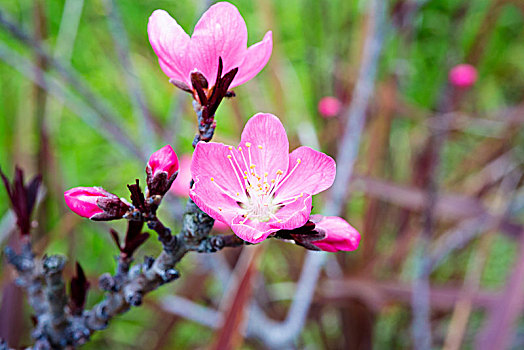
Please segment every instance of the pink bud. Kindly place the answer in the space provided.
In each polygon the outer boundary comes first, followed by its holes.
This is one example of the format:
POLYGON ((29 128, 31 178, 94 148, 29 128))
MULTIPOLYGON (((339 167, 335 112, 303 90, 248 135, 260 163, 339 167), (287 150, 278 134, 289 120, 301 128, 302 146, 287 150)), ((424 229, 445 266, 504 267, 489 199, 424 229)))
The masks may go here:
POLYGON ((475 84, 477 77, 477 70, 472 65, 466 64, 459 64, 450 70, 448 78, 451 84, 459 88, 468 88, 475 84))
POLYGON ((97 200, 100 198, 109 197, 111 194, 99 187, 78 187, 65 191, 64 196, 67 206, 74 212, 80 216, 90 218, 97 214, 103 213, 105 211, 97 205, 97 200))
POLYGON ((323 240, 310 242, 322 250, 330 252, 343 251, 352 251, 357 249, 360 241, 360 235, 356 229, 343 219, 339 217, 323 217, 319 222, 315 223, 315 227, 325 232, 326 236, 323 240))
POLYGON ((219 220, 215 220, 214 224, 213 229, 218 232, 229 232, 230 230, 230 226, 225 223, 219 220))
POLYGON ((100 187, 77 187, 69 190, 64 193, 65 202, 72 211, 81 216, 92 220, 103 221, 118 219, 122 218, 129 209, 130 205, 129 203, 115 195, 106 191, 100 187))
POLYGON ((321 99, 318 104, 318 110, 321 115, 325 118, 330 118, 335 116, 338 115, 341 109, 342 105, 340 101, 340 100, 335 97, 331 96, 326 96, 321 99))
POLYGON ((173 149, 170 145, 167 145, 152 154, 148 162, 148 168, 151 168, 152 177, 154 177, 161 172, 167 172, 167 178, 169 178, 175 174, 178 170, 178 159, 176 154, 173 149))

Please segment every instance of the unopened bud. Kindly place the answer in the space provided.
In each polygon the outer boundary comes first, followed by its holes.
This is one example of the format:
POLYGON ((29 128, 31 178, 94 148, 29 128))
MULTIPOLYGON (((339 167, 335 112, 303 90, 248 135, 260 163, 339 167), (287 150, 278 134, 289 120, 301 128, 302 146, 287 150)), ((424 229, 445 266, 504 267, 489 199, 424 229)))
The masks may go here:
POLYGON ((69 190, 64 193, 65 202, 72 211, 81 216, 94 220, 104 221, 122 218, 125 215, 129 208, 129 204, 122 200, 117 196, 106 191, 100 187, 77 187, 69 190))
POLYGON ((162 148, 151 155, 146 168, 147 178, 147 184, 150 197, 157 195, 162 196, 168 191, 177 175, 179 166, 178 158, 171 145, 167 145, 162 148))

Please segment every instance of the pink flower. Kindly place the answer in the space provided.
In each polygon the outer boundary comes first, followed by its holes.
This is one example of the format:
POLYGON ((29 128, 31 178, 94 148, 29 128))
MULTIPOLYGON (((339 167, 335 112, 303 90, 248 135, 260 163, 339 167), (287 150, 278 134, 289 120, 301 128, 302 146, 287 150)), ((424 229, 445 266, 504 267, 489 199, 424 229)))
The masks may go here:
POLYGON ((269 60, 272 50, 272 32, 268 31, 261 42, 247 48, 247 28, 244 20, 235 6, 226 2, 220 2, 210 7, 203 15, 196 25, 191 38, 165 10, 155 10, 149 19, 148 28, 149 39, 153 49, 158 57, 161 68, 172 80, 184 83, 188 87, 192 86, 191 73, 195 71, 201 72, 208 82, 212 84, 216 81, 218 69, 219 57, 223 59, 223 71, 228 72, 235 68, 239 69, 229 88, 233 88, 246 82, 258 74, 269 60))
POLYGON ((190 196, 201 209, 215 219, 227 223, 236 235, 248 242, 257 243, 262 241, 274 232, 283 229, 292 229, 303 226, 307 221, 311 212, 312 196, 330 187, 334 180, 336 169, 335 162, 331 157, 307 147, 299 147, 289 155, 289 144, 284 127, 276 116, 269 114, 257 114, 248 121, 243 131, 240 144, 238 148, 218 143, 198 143, 194 152, 191 171, 195 183, 190 192, 190 196))
POLYGON ((450 70, 448 78, 451 84, 457 87, 462 88, 468 88, 474 85, 477 79, 477 70, 472 65, 466 64, 459 64, 450 70))
POLYGON ((338 115, 341 109, 342 105, 340 101, 336 97, 330 96, 326 96, 321 99, 318 104, 318 110, 321 115, 322 116, 326 118, 330 118, 335 116, 338 115))
POLYGON ((160 172, 166 172, 168 178, 174 175, 178 170, 179 165, 177 156, 173 149, 170 145, 167 145, 152 154, 149 159, 148 164, 148 168, 151 172, 153 177, 157 176, 160 172))
POLYGON ((70 209, 78 215, 84 217, 94 220, 108 220, 119 219, 126 213, 130 205, 120 199, 115 195, 106 191, 100 187, 77 187, 66 191, 64 194, 64 198, 67 205, 70 209))
POLYGON ((167 145, 152 154, 148 162, 146 169, 148 190, 149 192, 149 196, 158 195, 163 196, 170 188, 178 173, 179 164, 177 156, 173 149, 170 145, 167 145))
POLYGON ((343 251, 352 251, 357 249, 361 238, 359 232, 343 219, 339 217, 322 217, 319 222, 315 222, 315 229, 325 232, 326 237, 321 240, 310 242, 322 250, 330 252, 343 251))
POLYGON ((190 155, 182 155, 180 162, 179 174, 173 183, 170 191, 175 195, 181 197, 189 197, 189 188, 191 180, 192 179, 190 170, 191 160, 192 160, 190 155))

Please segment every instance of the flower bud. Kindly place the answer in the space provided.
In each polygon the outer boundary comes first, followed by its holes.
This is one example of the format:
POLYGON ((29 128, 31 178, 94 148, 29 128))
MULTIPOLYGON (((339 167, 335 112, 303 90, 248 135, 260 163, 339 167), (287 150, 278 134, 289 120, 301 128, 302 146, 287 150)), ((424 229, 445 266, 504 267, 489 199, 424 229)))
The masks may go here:
POLYGON ((173 149, 170 145, 167 145, 162 148, 151 155, 146 168, 147 178, 147 184, 149 192, 149 196, 159 195, 162 196, 169 190, 178 173, 179 164, 177 156, 173 149))
POLYGON ((340 100, 335 97, 331 96, 326 96, 321 99, 318 104, 318 110, 322 117, 326 118, 330 118, 335 116, 339 114, 342 107, 340 100))
POLYGON ((356 229, 343 219, 339 217, 323 217, 314 215, 309 219, 315 222, 315 230, 324 232, 326 237, 320 240, 311 242, 314 245, 322 250, 330 252, 343 251, 352 251, 357 249, 360 241, 360 235, 356 229))
POLYGON ((472 65, 466 64, 459 64, 450 70, 448 78, 451 84, 456 87, 461 88, 468 88, 474 85, 477 79, 477 70, 472 65))
POLYGON ((122 200, 117 196, 106 191, 100 187, 77 187, 69 190, 64 193, 65 202, 71 210, 80 216, 95 220, 104 221, 122 218, 122 216, 129 210, 129 204, 122 200))

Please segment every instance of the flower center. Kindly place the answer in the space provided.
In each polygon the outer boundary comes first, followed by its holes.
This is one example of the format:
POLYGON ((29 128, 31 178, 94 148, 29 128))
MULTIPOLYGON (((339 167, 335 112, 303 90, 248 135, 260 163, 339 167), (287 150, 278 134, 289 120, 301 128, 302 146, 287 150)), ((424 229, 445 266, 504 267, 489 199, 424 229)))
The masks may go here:
MULTIPOLYGON (((234 195, 215 182, 214 177, 210 180, 224 193, 235 200, 238 204, 240 208, 237 212, 245 218, 242 223, 251 220, 257 222, 267 222, 273 219, 278 222, 282 222, 275 214, 283 207, 303 197, 303 193, 287 198, 275 198, 276 191, 282 186, 302 162, 299 158, 292 170, 286 174, 279 168, 274 175, 267 172, 258 172, 259 167, 253 161, 251 150, 252 144, 246 141, 245 148, 237 147, 241 157, 238 161, 233 152, 233 147, 229 146, 230 153, 227 157, 239 184, 244 192, 238 192, 234 195), (245 167, 240 167, 241 163, 245 167), (246 169, 242 173, 242 169, 246 169)), ((258 150, 263 150, 263 145, 257 145, 258 150)), ((218 209, 222 212, 222 207, 218 209)))

